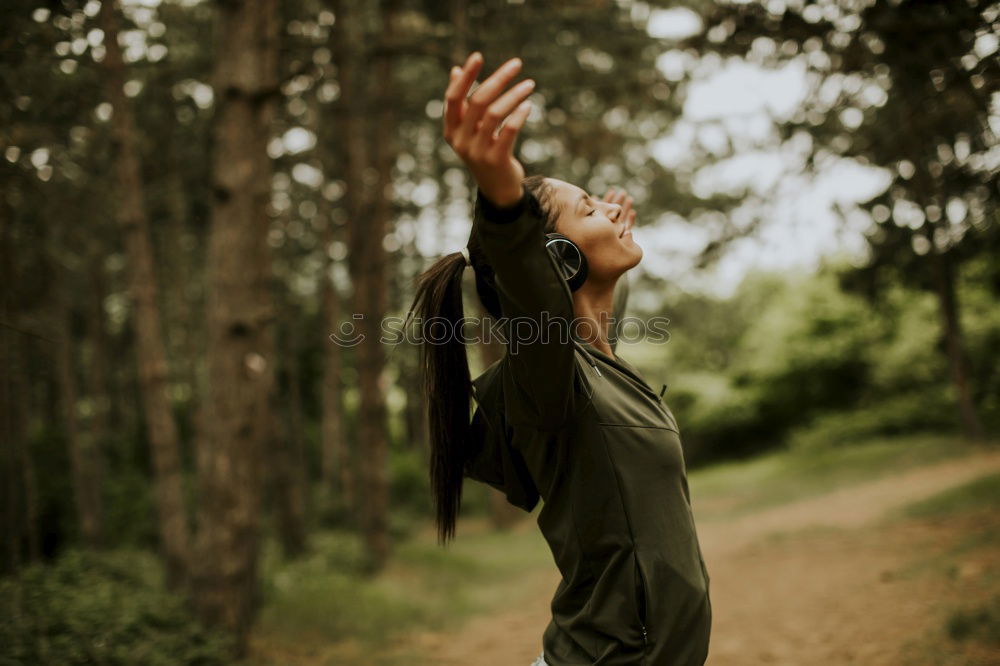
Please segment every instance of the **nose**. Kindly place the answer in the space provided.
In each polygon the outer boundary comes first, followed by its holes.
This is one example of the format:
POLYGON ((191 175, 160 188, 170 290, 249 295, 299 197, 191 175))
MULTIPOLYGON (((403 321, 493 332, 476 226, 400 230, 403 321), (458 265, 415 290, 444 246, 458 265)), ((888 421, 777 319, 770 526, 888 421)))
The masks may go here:
POLYGON ((611 209, 609 213, 609 217, 616 222, 620 215, 623 207, 619 204, 611 204, 611 209))

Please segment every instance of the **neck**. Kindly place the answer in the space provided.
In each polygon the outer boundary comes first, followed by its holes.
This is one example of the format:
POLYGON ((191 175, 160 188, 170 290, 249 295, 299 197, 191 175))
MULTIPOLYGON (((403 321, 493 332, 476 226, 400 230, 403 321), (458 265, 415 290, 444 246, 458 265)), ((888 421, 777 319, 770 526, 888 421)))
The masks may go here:
POLYGON ((574 315, 576 319, 576 334, 583 341, 609 356, 614 358, 614 353, 609 342, 610 323, 613 316, 613 306, 614 292, 617 278, 609 281, 601 282, 589 279, 573 294, 574 315))

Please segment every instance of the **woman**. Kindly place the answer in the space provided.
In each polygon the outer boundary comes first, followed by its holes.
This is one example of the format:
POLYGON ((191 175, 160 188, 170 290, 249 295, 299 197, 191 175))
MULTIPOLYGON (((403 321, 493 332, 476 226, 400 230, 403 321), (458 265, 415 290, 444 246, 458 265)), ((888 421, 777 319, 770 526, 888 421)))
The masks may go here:
POLYGON ((440 330, 422 347, 432 438, 431 475, 441 542, 453 537, 464 475, 483 481, 505 492, 510 502, 530 512, 541 497, 544 502, 537 521, 563 577, 551 602, 552 619, 544 631, 538 664, 642 664, 664 666, 703 664, 707 656, 712 618, 708 575, 697 539, 678 427, 671 411, 628 362, 616 355, 610 321, 619 279, 642 259, 642 249, 631 239, 632 203, 619 194, 596 201, 580 188, 562 180, 526 175, 513 153, 514 141, 529 112, 530 79, 504 90, 521 68, 517 58, 508 61, 467 95, 482 65, 482 55, 473 52, 462 67, 453 68, 445 97, 444 136, 472 173, 478 185, 474 219, 468 247, 445 257, 419 276, 414 308, 424 322, 462 321, 461 275, 468 264, 474 269, 477 294, 491 315, 505 321, 507 354, 472 381, 462 339, 454 334, 442 342, 440 330), (552 232, 560 233, 581 251, 587 266, 583 282, 545 245, 552 232), (469 424, 472 396, 478 405, 469 424))

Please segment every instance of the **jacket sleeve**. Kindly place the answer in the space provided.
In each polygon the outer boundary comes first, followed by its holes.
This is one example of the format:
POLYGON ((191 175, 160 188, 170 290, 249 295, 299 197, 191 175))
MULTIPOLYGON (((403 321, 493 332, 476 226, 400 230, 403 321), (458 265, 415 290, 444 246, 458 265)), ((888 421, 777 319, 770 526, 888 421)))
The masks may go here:
POLYGON ((538 503, 540 496, 523 457, 510 443, 509 434, 499 419, 494 423, 491 418, 487 418, 483 409, 479 407, 475 410, 470 428, 470 454, 465 464, 465 476, 488 485, 505 494, 509 503, 530 513, 538 503))
MULTIPOLYGON (((553 258, 544 246, 544 218, 538 199, 526 188, 522 187, 522 198, 512 207, 498 208, 477 189, 474 221, 487 259, 493 269, 504 322, 501 331, 507 346, 507 373, 504 383, 507 417, 512 424, 530 425, 547 430, 559 429, 573 416, 579 400, 576 390, 579 384, 588 380, 577 368, 574 340, 570 327, 574 316, 571 293, 553 258)), ((589 395, 589 387, 583 387, 582 394, 589 395)))

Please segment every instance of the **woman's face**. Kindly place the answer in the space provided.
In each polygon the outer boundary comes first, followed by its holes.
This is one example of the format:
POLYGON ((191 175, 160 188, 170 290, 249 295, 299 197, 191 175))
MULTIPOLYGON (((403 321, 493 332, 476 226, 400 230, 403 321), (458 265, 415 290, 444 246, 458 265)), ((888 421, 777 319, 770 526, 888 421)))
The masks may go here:
POLYGON ((633 240, 630 226, 621 214, 621 206, 591 197, 585 190, 568 182, 553 178, 545 178, 546 182, 553 186, 557 207, 560 211, 556 226, 557 230, 577 244, 586 256, 588 264, 588 282, 613 282, 625 272, 639 263, 643 254, 641 247, 633 240))

